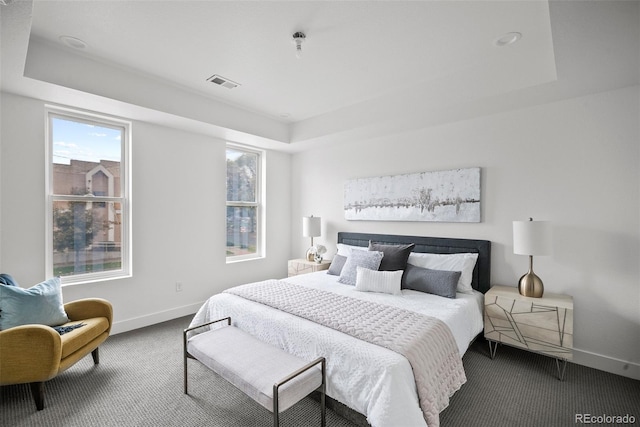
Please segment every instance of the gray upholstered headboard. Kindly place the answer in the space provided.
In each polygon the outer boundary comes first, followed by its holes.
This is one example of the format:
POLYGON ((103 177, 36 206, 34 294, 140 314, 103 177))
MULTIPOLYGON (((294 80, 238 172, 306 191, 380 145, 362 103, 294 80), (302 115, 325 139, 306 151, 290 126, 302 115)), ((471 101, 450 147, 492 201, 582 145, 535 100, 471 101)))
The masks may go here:
POLYGON ((486 240, 477 240, 454 238, 443 238, 419 236, 413 236, 378 234, 359 233, 347 232, 338 232, 338 243, 346 244, 356 246, 368 246, 370 240, 376 242, 391 244, 414 243, 415 245, 414 252, 443 254, 460 253, 478 253, 478 259, 473 274, 472 287, 480 292, 485 293, 490 289, 491 242, 486 240))

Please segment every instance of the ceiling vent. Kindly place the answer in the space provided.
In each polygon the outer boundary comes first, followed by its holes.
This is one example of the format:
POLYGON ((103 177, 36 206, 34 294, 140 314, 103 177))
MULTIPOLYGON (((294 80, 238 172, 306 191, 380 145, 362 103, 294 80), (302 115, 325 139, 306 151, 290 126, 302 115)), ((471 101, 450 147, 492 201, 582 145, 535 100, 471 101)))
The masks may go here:
POLYGON ((232 89, 237 87, 241 85, 240 84, 218 75, 214 75, 209 78, 206 80, 217 85, 224 87, 228 89, 232 89))

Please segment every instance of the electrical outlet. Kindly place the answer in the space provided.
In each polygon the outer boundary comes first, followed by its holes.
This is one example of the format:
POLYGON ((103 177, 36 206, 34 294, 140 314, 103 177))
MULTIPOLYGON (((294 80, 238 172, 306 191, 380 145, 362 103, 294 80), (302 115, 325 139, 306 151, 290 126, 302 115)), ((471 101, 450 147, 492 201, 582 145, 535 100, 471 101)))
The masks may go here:
POLYGON ((175 287, 176 285, 176 292, 181 292, 183 289, 183 283, 181 282, 176 282, 175 287))

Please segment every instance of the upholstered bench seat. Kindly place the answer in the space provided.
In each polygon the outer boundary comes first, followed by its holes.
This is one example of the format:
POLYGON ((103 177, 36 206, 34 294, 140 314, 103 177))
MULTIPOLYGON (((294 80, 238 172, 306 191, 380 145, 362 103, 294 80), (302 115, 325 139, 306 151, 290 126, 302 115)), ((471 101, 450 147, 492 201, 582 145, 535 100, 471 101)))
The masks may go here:
POLYGON ((325 422, 324 393, 325 388, 324 357, 310 363, 286 352, 281 349, 261 341, 249 334, 233 326, 226 326, 199 334, 187 340, 186 335, 189 330, 185 330, 185 393, 187 393, 187 367, 186 358, 193 357, 225 379, 258 403, 274 413, 274 425, 278 425, 278 413, 283 412, 317 389, 321 389, 322 426, 325 422))

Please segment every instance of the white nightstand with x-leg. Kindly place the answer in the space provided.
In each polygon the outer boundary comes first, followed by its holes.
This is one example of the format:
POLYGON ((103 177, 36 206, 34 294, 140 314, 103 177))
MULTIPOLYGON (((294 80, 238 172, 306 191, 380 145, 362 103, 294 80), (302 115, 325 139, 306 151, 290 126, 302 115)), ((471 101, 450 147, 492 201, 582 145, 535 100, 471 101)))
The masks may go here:
POLYGON ((495 357, 498 343, 501 343, 554 357, 556 361, 559 379, 563 381, 567 362, 572 360, 573 349, 573 298, 567 295, 546 293, 540 298, 525 297, 519 294, 517 287, 494 286, 484 296, 484 336, 488 340, 491 357, 495 357))

